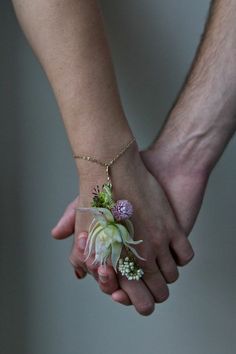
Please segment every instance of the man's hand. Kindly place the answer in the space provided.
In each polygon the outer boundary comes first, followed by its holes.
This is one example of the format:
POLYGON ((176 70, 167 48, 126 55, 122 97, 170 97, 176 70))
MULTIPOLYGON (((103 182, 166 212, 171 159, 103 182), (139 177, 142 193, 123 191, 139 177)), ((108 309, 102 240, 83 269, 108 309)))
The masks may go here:
POLYGON ((151 148, 141 152, 142 159, 146 167, 161 185, 165 192, 178 220, 186 235, 188 236, 193 227, 200 209, 209 176, 209 172, 207 170, 203 169, 196 171, 192 171, 185 167, 187 163, 182 164, 178 163, 176 156, 176 151, 171 154, 171 142, 168 142, 168 152, 160 143, 155 149, 151 148))

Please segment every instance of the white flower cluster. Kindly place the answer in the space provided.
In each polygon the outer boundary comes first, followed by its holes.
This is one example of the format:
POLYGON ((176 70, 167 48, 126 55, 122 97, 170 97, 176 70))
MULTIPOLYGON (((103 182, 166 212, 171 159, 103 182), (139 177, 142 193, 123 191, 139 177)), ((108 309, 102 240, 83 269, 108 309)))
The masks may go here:
POLYGON ((144 273, 142 269, 138 267, 136 263, 131 259, 129 257, 125 257, 125 259, 121 258, 119 260, 118 270, 120 271, 122 275, 127 277, 128 280, 140 280, 144 273))

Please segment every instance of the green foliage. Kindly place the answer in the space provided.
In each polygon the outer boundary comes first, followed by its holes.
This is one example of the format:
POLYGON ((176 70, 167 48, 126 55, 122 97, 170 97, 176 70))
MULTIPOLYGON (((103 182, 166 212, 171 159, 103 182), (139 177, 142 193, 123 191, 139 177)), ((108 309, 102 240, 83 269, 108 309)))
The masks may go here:
POLYGON ((114 205, 115 203, 113 199, 112 198, 112 188, 111 184, 104 184, 101 191, 100 190, 98 185, 95 189, 94 187, 93 198, 93 200, 91 205, 92 207, 103 208, 111 209, 114 205))

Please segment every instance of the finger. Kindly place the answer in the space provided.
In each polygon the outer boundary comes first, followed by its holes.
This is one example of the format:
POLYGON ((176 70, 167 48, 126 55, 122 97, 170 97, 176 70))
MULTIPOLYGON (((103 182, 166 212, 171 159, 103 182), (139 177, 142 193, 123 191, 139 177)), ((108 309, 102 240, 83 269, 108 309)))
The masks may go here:
POLYGON ((128 306, 132 305, 132 304, 127 293, 123 290, 121 289, 119 289, 115 291, 112 295, 112 299, 116 302, 118 302, 124 305, 128 306))
POLYGON ((161 247, 158 248, 157 253, 157 263, 160 270, 164 278, 164 279, 167 283, 171 283, 175 282, 178 278, 179 275, 176 263, 170 251, 169 246, 170 245, 166 244, 161 247))
POLYGON ((143 280, 147 287, 150 291, 154 298, 155 302, 159 303, 163 302, 167 300, 169 296, 169 290, 165 280, 158 267, 156 263, 155 264, 149 265, 149 268, 144 270, 143 280))
POLYGON ((82 267, 78 267, 74 270, 75 276, 79 279, 83 279, 87 274, 87 273, 82 267))
POLYGON ((88 259, 86 253, 85 255, 85 250, 87 242, 88 234, 87 232, 80 232, 75 238, 75 240, 70 259, 72 264, 78 265, 80 266, 82 265, 84 269, 85 269, 92 275, 93 275, 96 280, 98 280, 98 274, 97 269, 98 271, 98 266, 99 265, 94 262, 94 254, 92 254, 88 259))
POLYGON ((135 280, 128 280, 126 277, 119 275, 119 279, 120 285, 123 290, 128 296, 131 302, 134 306, 137 312, 141 314, 142 315, 147 316, 151 314, 154 310, 155 306, 154 299, 152 295, 142 280, 137 281, 135 280))
POLYGON ((181 235, 175 235, 171 242, 170 246, 174 254, 177 265, 182 266, 186 265, 187 264, 191 261, 194 256, 194 252, 191 245, 189 241, 185 235, 179 234, 181 235))
POLYGON ((52 236, 57 239, 64 239, 70 236, 74 233, 75 217, 75 209, 78 202, 78 196, 73 202, 68 205, 63 215, 51 232, 52 236))
POLYGON ((73 247, 69 259, 72 265, 75 269, 81 268, 85 271, 87 271, 86 265, 84 261, 85 259, 85 257, 84 252, 87 240, 87 233, 85 232, 83 232, 79 234, 77 238, 75 236, 75 239, 73 247))
POLYGON ((114 292, 119 289, 119 285, 118 281, 117 276, 114 270, 111 266, 107 265, 103 266, 99 266, 98 269, 99 285, 101 290, 105 293, 110 295, 114 292))
POLYGON ((96 280, 98 281, 99 277, 98 276, 98 264, 94 263, 94 257, 92 254, 91 257, 88 258, 85 263, 87 270, 95 279, 96 280))

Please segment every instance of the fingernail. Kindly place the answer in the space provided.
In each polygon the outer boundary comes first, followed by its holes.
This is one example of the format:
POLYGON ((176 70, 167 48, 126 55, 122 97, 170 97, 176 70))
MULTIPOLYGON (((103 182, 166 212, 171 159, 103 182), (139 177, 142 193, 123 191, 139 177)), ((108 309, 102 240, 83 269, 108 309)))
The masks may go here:
POLYGON ((108 276, 99 274, 99 279, 102 283, 106 283, 108 280, 109 279, 108 276))
POLYGON ((81 250, 83 251, 85 249, 86 243, 86 238, 84 236, 80 236, 78 241, 78 245, 81 250))
POLYGON ((79 271, 75 270, 74 272, 77 278, 80 279, 81 279, 81 273, 80 275, 79 271))
POLYGON ((84 278, 85 274, 84 272, 77 270, 74 271, 74 272, 77 278, 80 279, 84 278))
POLYGON ((109 279, 108 275, 105 273, 105 269, 104 271, 101 269, 99 269, 98 272, 99 279, 102 283, 106 283, 109 279))

